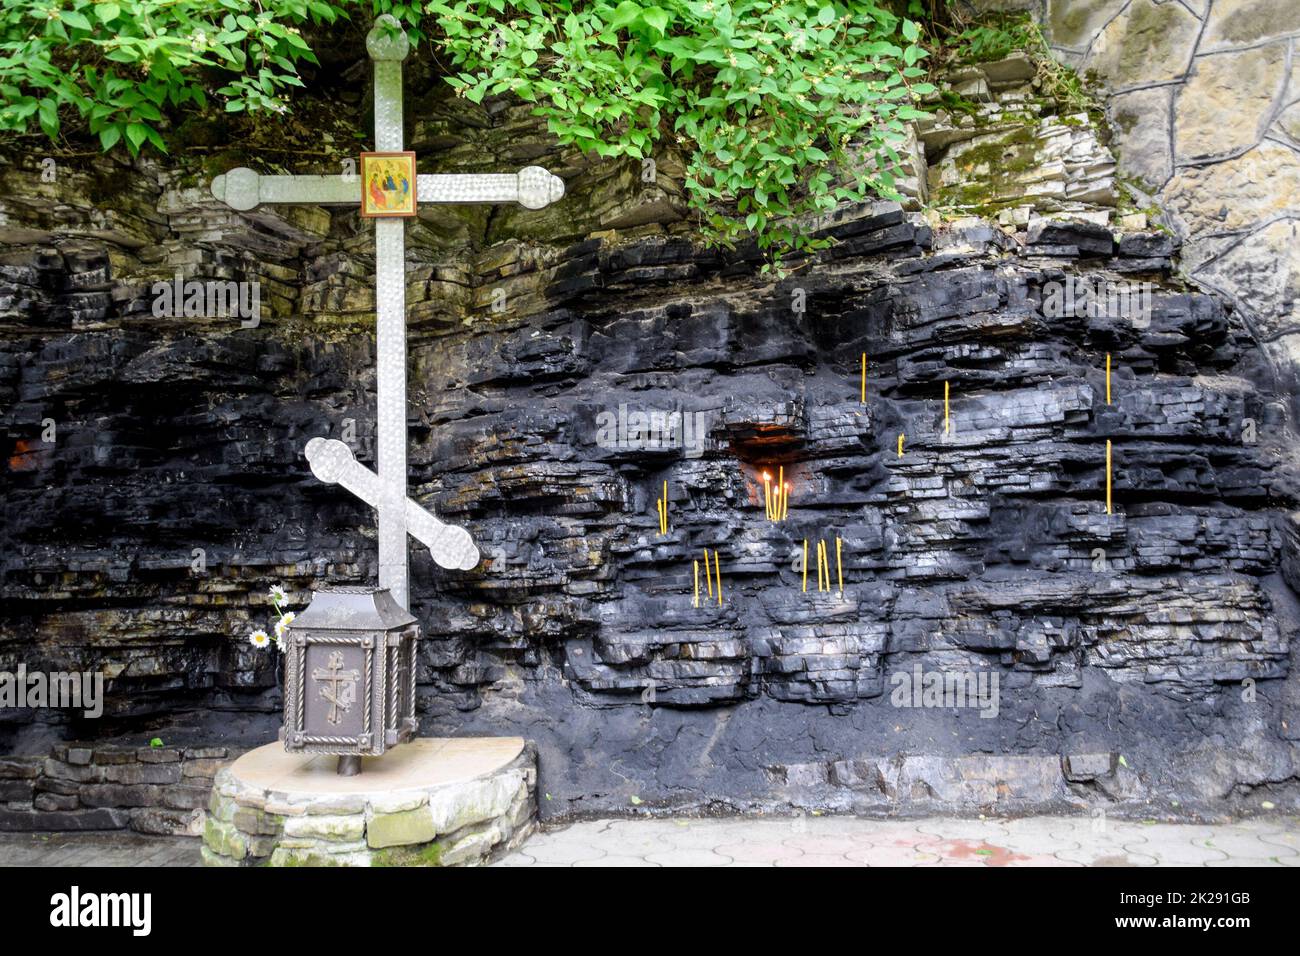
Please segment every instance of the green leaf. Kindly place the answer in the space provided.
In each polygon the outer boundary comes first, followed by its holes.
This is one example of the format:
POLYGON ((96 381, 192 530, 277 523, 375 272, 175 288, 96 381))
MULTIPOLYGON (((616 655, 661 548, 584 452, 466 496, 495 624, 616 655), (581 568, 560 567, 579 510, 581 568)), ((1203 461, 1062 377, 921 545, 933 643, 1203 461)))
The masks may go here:
POLYGON ((608 30, 616 31, 635 21, 641 15, 642 9, 640 5, 632 0, 623 0, 615 9, 613 15, 608 24, 608 30))
POLYGON ((112 148, 120 139, 121 134, 120 127, 113 125, 104 128, 99 133, 99 137, 101 145, 101 149, 106 152, 112 148))
POLYGON ((669 13, 660 7, 652 7, 645 10, 642 16, 642 20, 649 26, 661 35, 665 33, 670 19, 669 13))
POLYGON ((145 141, 148 136, 149 131, 148 127, 140 123, 131 123, 127 125, 125 132, 126 138, 133 152, 138 151, 140 145, 145 141))
POLYGON ((150 143, 161 152, 165 154, 168 152, 165 142, 160 133, 155 129, 150 126, 147 130, 147 137, 150 143))
POLYGON ((102 23, 107 23, 113 20, 120 14, 121 10, 120 6, 116 3, 112 2, 103 2, 95 5, 94 10, 96 16, 102 23))
POLYGON ((76 29, 88 31, 92 30, 92 26, 88 18, 83 14, 74 10, 63 10, 59 12, 59 19, 64 23, 76 29))
POLYGON ((51 97, 40 100, 38 120, 43 132, 51 139, 56 139, 59 129, 58 105, 57 101, 51 97))

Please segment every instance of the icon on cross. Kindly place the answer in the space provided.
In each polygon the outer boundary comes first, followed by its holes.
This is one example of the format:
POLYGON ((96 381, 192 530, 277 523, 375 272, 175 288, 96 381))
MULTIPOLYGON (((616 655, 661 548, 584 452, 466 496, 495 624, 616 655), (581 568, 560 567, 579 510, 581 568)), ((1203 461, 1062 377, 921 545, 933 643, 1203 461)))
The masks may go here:
MULTIPOLYGON (((398 604, 409 610, 408 533, 428 545, 440 566, 467 569, 478 564, 478 551, 467 531, 443 524, 407 496, 406 368, 404 220, 374 217, 376 267, 377 475, 335 447, 343 443, 317 438, 308 443, 307 454, 314 474, 326 481, 334 480, 375 507, 378 513, 379 587, 389 589, 398 604)), ((251 169, 237 168, 213 179, 211 194, 235 210, 248 211, 262 204, 363 205, 363 178, 355 174, 326 176, 260 175, 251 169)), ((527 167, 514 174, 416 175, 414 202, 441 204, 514 202, 530 209, 541 209, 563 197, 564 182, 541 167, 527 167)), ((409 41, 396 19, 386 13, 378 18, 367 38, 367 49, 374 64, 375 151, 387 154, 403 154, 402 63, 409 51, 409 41)))

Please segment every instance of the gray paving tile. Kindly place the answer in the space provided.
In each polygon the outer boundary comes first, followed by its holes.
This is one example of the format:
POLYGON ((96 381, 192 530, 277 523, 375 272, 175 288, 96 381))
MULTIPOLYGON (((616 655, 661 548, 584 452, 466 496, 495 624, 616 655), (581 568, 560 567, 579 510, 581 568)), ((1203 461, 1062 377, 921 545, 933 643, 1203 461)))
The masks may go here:
MULTIPOLYGON (((1013 866, 1300 866, 1300 817, 1278 815, 1230 823, 1180 824, 1106 819, 1100 827, 1091 816, 967 819, 936 817, 914 820, 884 820, 808 815, 800 817, 662 818, 624 818, 584 821, 543 830, 496 866, 520 866, 858 866, 1013 866)), ((200 866, 198 840, 115 832, 63 834, 0 834, 0 866, 200 866)))

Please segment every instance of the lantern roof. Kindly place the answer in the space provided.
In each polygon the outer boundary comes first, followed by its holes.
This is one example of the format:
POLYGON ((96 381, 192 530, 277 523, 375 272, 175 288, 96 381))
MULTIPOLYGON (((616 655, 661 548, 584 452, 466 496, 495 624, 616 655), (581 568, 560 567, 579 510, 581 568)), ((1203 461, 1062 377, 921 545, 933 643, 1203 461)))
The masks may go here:
POLYGON ((316 590, 308 608, 295 617, 290 627, 294 630, 305 629, 372 631, 388 631, 416 623, 416 618, 398 604, 388 589, 363 586, 328 586, 316 590))

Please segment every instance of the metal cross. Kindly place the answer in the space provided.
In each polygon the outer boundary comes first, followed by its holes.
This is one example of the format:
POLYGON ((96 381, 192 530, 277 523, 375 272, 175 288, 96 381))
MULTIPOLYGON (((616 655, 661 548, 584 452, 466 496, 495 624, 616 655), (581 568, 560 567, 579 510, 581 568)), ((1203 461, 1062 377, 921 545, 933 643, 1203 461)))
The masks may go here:
POLYGON ((312 678, 321 683, 320 697, 331 705, 327 717, 328 722, 335 725, 340 724, 342 717, 340 710, 347 712, 355 701, 356 691, 356 682, 360 676, 356 669, 342 670, 344 661, 342 652, 335 651, 328 657, 328 670, 319 668, 313 669, 312 678))
MULTIPOLYGON (((353 469, 345 468, 351 480, 335 479, 378 509, 379 587, 388 588, 401 607, 409 609, 407 532, 428 545, 436 562, 444 567, 468 569, 478 564, 478 550, 466 531, 444 525, 407 496, 406 373, 404 219, 375 218, 378 476, 356 462, 351 463, 371 478, 368 483, 353 469)), ((263 203, 361 206, 364 184, 361 176, 263 176, 242 166, 212 180, 212 195, 238 211, 248 211, 263 203)), ((541 209, 564 196, 564 182, 540 167, 527 167, 514 174, 416 175, 416 200, 431 203, 518 203, 529 209, 541 209)), ((396 19, 386 14, 378 18, 367 38, 367 49, 374 64, 375 151, 393 153, 403 151, 402 63, 409 51, 409 42, 396 19)), ((317 465, 309 443, 308 457, 316 476, 328 481, 317 465)), ((339 458, 337 450, 323 449, 334 460, 339 458)))

